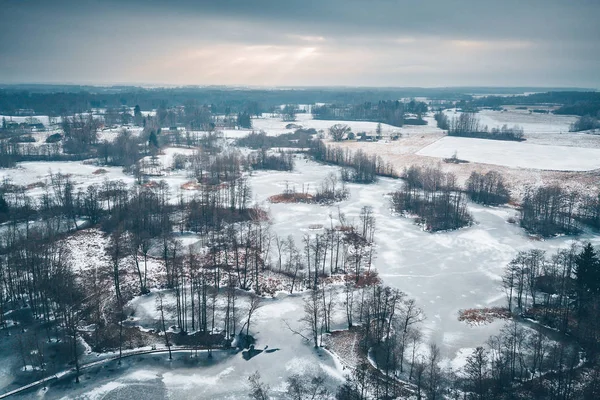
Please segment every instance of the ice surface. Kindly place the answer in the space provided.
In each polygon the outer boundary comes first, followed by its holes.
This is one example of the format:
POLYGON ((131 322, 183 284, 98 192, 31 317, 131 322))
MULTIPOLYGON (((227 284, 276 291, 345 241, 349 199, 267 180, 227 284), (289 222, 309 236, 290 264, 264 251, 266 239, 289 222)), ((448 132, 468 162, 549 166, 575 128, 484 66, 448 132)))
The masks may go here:
MULTIPOLYGON (((498 322, 483 326, 473 327, 458 321, 458 310, 481 306, 504 305, 505 298, 500 285, 500 277, 505 267, 518 251, 537 248, 551 252, 570 245, 572 238, 561 237, 539 242, 533 241, 517 226, 506 222, 507 217, 516 215, 516 210, 508 207, 486 207, 473 204, 468 205, 477 223, 473 226, 450 232, 432 234, 425 232, 408 219, 391 215, 388 193, 402 186, 401 180, 380 179, 378 183, 371 185, 348 184, 351 195, 349 199, 331 206, 304 204, 269 204, 273 231, 280 236, 292 235, 300 246, 303 234, 310 234, 309 225, 314 224, 330 225, 330 215, 336 221, 339 209, 348 219, 357 221, 362 206, 372 206, 376 220, 376 257, 374 264, 385 284, 398 288, 416 299, 428 317, 424 324, 427 338, 440 344, 444 356, 453 358, 459 349, 483 345, 490 335, 496 333, 502 324, 498 322)), ((282 192, 286 184, 300 188, 309 184, 312 189, 329 173, 340 171, 336 167, 320 165, 311 161, 299 160, 295 172, 259 172, 250 178, 256 203, 266 204, 268 196, 282 192)), ((600 243, 600 238, 587 233, 579 239, 600 243)))

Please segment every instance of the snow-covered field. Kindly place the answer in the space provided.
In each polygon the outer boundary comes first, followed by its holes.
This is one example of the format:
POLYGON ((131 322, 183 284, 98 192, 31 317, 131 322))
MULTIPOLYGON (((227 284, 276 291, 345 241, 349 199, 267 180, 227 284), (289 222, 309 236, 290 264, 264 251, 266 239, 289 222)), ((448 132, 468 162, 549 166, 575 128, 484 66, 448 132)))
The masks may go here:
POLYGON ((600 148, 571 147, 535 144, 527 142, 501 141, 471 138, 453 137, 446 136, 415 153, 419 155, 440 158, 450 158, 455 152, 458 158, 472 162, 497 165, 510 167, 565 171, 586 171, 600 168, 600 148))
POLYGON ((144 129, 140 127, 130 126, 125 127, 101 129, 98 133, 98 142, 104 142, 102 141, 112 142, 116 139, 122 130, 125 129, 129 131, 134 137, 139 136, 144 129))
MULTIPOLYGON (((360 121, 319 120, 313 119, 311 114, 297 114, 297 120, 293 122, 285 122, 279 117, 273 117, 269 114, 264 114, 259 118, 252 119, 253 130, 227 130, 223 132, 226 138, 240 138, 252 131, 263 131, 270 135, 274 136, 295 131, 296 128, 285 128, 289 124, 296 125, 306 129, 313 128, 318 132, 323 131, 326 135, 329 128, 336 124, 344 124, 349 126, 354 133, 365 132, 373 134, 376 129, 378 124, 374 122, 360 121)), ((388 135, 393 132, 419 132, 423 130, 423 126, 407 126, 400 128, 385 124, 381 124, 383 135, 388 135)), ((441 131, 436 128, 435 121, 429 123, 428 130, 441 131)))
POLYGON ((77 161, 73 162, 23 162, 18 164, 17 167, 8 169, 0 169, 0 180, 4 181, 8 181, 13 184, 25 186, 32 185, 37 186, 26 193, 34 197, 41 196, 45 190, 41 184, 51 185, 50 178, 52 174, 63 174, 68 175, 78 188, 84 189, 91 184, 100 184, 106 180, 112 181, 121 180, 128 184, 135 182, 133 176, 124 174, 121 167, 115 167, 99 166, 89 163, 77 161))
MULTIPOLYGON (((518 125, 522 126, 526 134, 531 134, 564 133, 568 132, 571 124, 578 119, 574 116, 537 113, 530 113, 529 110, 518 110, 513 107, 507 107, 507 111, 482 110, 476 114, 482 125, 487 125, 489 129, 507 124, 508 126, 518 125)), ((458 117, 461 113, 454 110, 445 110, 449 118, 458 117)))
MULTIPOLYGON (((133 184, 135 180, 132 175, 124 173, 121 167, 100 166, 88 161, 66 161, 54 162, 39 161, 35 162, 21 162, 14 168, 0 169, 0 181, 22 186, 30 186, 26 193, 33 198, 38 198, 44 194, 45 190, 52 191, 51 184, 51 174, 67 174, 78 189, 84 189, 91 184, 101 184, 105 181, 115 181, 120 180, 129 185, 133 184)), ((154 177, 155 181, 165 180, 169 185, 173 202, 182 191, 181 186, 191 180, 186 171, 182 170, 176 171, 171 170, 175 154, 190 155, 194 153, 192 148, 164 148, 156 158, 156 171, 158 176, 154 177)), ((152 159, 146 156, 145 160, 149 165, 152 159)), ((153 167, 149 166, 147 171, 152 172, 153 167)))

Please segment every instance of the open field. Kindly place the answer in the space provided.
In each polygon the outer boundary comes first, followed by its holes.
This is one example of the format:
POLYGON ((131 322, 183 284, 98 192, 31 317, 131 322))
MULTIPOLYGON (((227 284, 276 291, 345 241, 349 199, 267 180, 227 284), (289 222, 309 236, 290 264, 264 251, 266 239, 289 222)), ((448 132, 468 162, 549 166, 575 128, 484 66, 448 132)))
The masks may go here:
POLYGON ((460 159, 478 163, 518 168, 564 171, 588 171, 600 168, 600 148, 571 147, 552 145, 543 145, 526 142, 504 141, 498 141, 482 139, 457 137, 444 137, 420 150, 415 154, 419 155, 440 158, 450 158, 454 153, 460 159))
MULTIPOLYGON (((568 126, 575 117, 556 116, 551 114, 531 114, 517 111, 512 113, 485 110, 476 115, 483 115, 482 120, 494 127, 506 123, 523 125, 526 142, 511 142, 470 138, 446 137, 445 131, 439 131, 431 117, 427 126, 406 126, 398 129, 402 135, 397 141, 383 140, 376 142, 359 142, 355 141, 329 142, 330 145, 344 147, 353 151, 362 150, 369 154, 380 156, 386 162, 390 162, 398 174, 412 165, 427 166, 439 164, 443 171, 454 173, 462 185, 472 172, 486 172, 492 169, 501 173, 510 184, 513 196, 518 200, 526 186, 545 184, 558 184, 584 192, 597 190, 600 186, 600 136, 583 133, 568 133, 568 126), (459 164, 444 163, 443 159, 452 156, 456 151, 458 158, 470 162, 459 164), (527 125, 521 122, 534 120, 527 125)), ((453 112, 448 111, 449 116, 454 116, 453 112)))

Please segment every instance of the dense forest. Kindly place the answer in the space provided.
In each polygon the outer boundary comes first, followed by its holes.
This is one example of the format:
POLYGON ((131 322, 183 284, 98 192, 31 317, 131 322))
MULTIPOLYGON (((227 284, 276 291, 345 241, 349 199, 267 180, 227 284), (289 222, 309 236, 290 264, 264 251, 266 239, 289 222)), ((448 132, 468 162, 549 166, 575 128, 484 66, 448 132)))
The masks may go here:
POLYGON ((33 112, 33 115, 49 115, 53 116, 68 115, 87 111, 93 108, 115 108, 140 106, 142 110, 154 110, 162 105, 166 107, 182 106, 190 103, 209 105, 213 113, 226 114, 246 111, 252 115, 268 111, 273 107, 283 104, 312 104, 316 102, 340 104, 361 104, 365 102, 377 102, 383 99, 397 99, 424 96, 439 98, 470 99, 469 95, 462 94, 460 89, 386 89, 382 88, 364 89, 320 88, 307 88, 272 90, 212 88, 199 88, 147 89, 132 87, 115 88, 111 90, 105 88, 85 87, 80 88, 66 87, 55 90, 43 90, 36 87, 8 87, 0 90, 0 115, 17 115, 21 112, 33 112))
MULTIPOLYGON (((84 112, 94 108, 115 108, 140 106, 142 110, 154 110, 162 105, 166 107, 183 106, 190 103, 210 105, 212 113, 227 114, 245 111, 252 115, 268 111, 273 107, 282 104, 308 104, 323 103, 364 106, 365 102, 376 103, 384 98, 396 100, 404 98, 426 97, 432 100, 441 100, 459 102, 459 107, 496 107, 508 104, 555 104, 563 106, 555 112, 563 114, 588 115, 597 115, 600 105, 598 92, 567 91, 537 93, 525 96, 515 94, 527 92, 543 92, 538 88, 429 88, 375 88, 355 89, 333 88, 306 88, 271 90, 247 89, 236 89, 213 87, 196 88, 192 87, 148 89, 128 86, 104 87, 81 86, 33 85, 12 85, 0 89, 0 114, 7 115, 25 114, 59 116, 84 112), (488 96, 474 99, 473 95, 490 93, 510 94, 514 96, 488 96)), ((406 112, 418 114, 419 109, 406 112)))

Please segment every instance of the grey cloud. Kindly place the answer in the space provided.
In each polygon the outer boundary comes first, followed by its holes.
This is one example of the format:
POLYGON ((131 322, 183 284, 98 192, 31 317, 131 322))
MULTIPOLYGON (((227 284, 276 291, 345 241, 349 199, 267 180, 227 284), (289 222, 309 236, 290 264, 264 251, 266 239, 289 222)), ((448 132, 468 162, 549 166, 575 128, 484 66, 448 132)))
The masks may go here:
POLYGON ((186 80, 178 83, 253 83, 235 79, 263 80, 260 84, 271 82, 272 70, 277 69, 277 57, 287 57, 277 75, 281 77, 280 84, 362 84, 385 85, 523 84, 600 86, 596 71, 600 61, 599 29, 600 3, 596 0, 567 1, 563 0, 494 1, 474 0, 438 1, 394 0, 279 0, 159 1, 155 0, 107 1, 82 0, 36 1, 5 0, 1 4, 4 16, 0 25, 0 81, 38 81, 134 82, 139 78, 148 82, 165 83, 179 79, 186 80), (241 62, 252 63, 253 75, 245 77, 241 62), (349 62, 355 66, 354 73, 334 74, 335 70, 345 69, 349 62), (270 51, 263 48, 254 55, 248 46, 271 46, 270 51))

